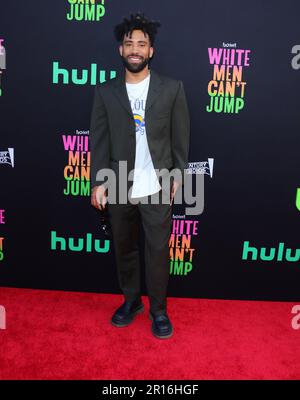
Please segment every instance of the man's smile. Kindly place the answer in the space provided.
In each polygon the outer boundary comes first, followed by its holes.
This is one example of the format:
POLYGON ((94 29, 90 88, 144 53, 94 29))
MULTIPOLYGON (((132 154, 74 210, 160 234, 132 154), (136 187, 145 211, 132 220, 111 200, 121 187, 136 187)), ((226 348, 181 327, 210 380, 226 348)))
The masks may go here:
POLYGON ((140 57, 134 56, 130 56, 128 57, 130 61, 137 62, 141 61, 143 59, 140 57))

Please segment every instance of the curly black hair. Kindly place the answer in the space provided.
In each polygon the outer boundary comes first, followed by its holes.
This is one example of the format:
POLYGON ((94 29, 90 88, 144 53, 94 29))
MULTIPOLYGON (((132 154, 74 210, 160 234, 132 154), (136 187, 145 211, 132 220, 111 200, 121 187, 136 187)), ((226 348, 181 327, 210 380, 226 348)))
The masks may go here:
POLYGON ((114 29, 114 33, 116 38, 119 42, 123 41, 124 35, 129 35, 131 38, 132 31, 137 29, 142 31, 148 34, 151 46, 154 44, 155 36, 157 32, 157 28, 161 26, 161 22, 150 20, 145 17, 143 13, 139 12, 138 13, 130 15, 130 19, 124 17, 122 22, 120 24, 116 25, 114 29))

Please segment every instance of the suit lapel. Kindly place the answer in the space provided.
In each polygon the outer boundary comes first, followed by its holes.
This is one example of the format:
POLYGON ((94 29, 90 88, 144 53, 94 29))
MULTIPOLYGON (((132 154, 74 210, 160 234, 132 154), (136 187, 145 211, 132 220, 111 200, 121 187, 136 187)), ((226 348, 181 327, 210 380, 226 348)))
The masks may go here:
POLYGON ((149 88, 147 97, 146 104, 145 112, 149 109, 158 97, 160 93, 162 82, 161 78, 159 76, 155 71, 151 69, 150 72, 151 73, 150 78, 149 88))
POLYGON ((125 75, 125 71, 123 71, 115 80, 114 91, 116 96, 122 105, 128 112, 132 117, 133 119, 133 116, 132 111, 127 92, 126 87, 125 75))

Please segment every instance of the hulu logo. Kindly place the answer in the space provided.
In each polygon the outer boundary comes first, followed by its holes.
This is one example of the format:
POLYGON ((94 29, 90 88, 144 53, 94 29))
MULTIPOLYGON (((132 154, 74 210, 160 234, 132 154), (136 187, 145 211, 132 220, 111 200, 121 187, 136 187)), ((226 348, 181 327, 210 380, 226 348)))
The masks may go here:
POLYGON ((99 253, 108 253, 110 246, 110 240, 104 240, 104 247, 100 247, 100 240, 96 239, 92 240, 92 233, 87 233, 85 239, 81 238, 75 239, 71 237, 67 239, 60 237, 56 235, 56 231, 51 231, 51 250, 57 250, 66 251, 67 247, 69 251, 79 252, 83 251, 87 252, 91 252, 94 250, 99 253))
POLYGON ((300 188, 297 188, 296 197, 296 206, 299 211, 300 211, 300 188))
POLYGON ((263 261, 281 261, 296 262, 300 260, 300 249, 294 250, 294 254, 292 254, 292 248, 285 248, 285 244, 281 241, 277 247, 278 248, 272 247, 268 249, 264 247, 258 249, 255 247, 249 247, 249 241, 245 241, 244 243, 242 257, 243 260, 250 260, 255 261, 259 259, 263 261))
MULTIPOLYGON (((97 71, 97 64, 93 63, 91 65, 90 70, 84 69, 80 72, 76 69, 72 69, 70 72, 66 69, 59 67, 59 62, 53 62, 53 67, 52 84, 58 84, 61 77, 62 80, 62 84, 70 84, 70 74, 71 76, 71 83, 78 85, 85 85, 89 83, 91 85, 95 85, 98 83, 102 83, 106 81, 107 77, 107 73, 103 70, 97 71)), ((116 71, 112 70, 111 69, 109 79, 116 78, 116 71)))
POLYGON ((2 237, 0 237, 0 261, 3 261, 4 257, 3 244, 4 238, 2 237))

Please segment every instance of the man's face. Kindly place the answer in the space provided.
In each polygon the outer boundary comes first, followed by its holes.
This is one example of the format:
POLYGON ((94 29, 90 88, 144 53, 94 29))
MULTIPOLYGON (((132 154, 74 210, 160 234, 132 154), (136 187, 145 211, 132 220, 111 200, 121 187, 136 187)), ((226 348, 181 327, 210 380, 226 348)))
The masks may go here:
POLYGON ((122 58, 124 66, 131 72, 136 73, 142 71, 147 65, 152 57, 154 50, 151 46, 148 34, 144 34, 143 30, 134 30, 130 38, 129 35, 125 35, 122 44, 119 48, 120 54, 122 58))

